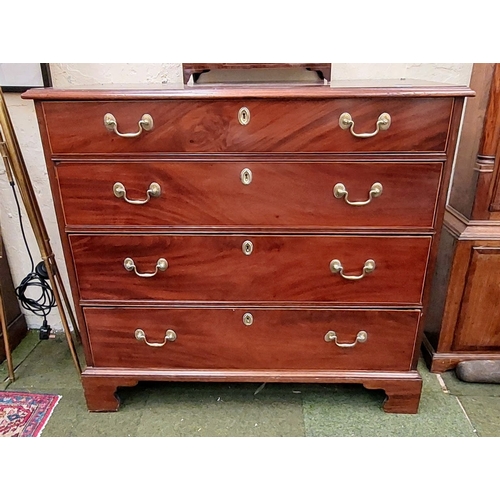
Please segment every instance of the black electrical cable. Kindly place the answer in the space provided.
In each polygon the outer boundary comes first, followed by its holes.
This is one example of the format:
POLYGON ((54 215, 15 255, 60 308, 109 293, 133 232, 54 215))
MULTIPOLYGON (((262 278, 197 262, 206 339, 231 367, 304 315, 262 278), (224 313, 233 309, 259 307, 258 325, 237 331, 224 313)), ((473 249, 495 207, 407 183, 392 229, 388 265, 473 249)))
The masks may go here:
POLYGON ((47 327, 47 316, 56 304, 55 297, 48 281, 47 282, 48 275, 42 260, 35 268, 33 259, 28 245, 22 220, 20 205, 17 196, 14 182, 10 181, 16 204, 18 211, 21 230, 22 235, 31 264, 31 271, 21 282, 15 290, 17 296, 23 307, 38 316, 44 318, 44 326, 47 327), (26 295, 29 289, 39 290, 40 294, 37 298, 31 298, 26 295))

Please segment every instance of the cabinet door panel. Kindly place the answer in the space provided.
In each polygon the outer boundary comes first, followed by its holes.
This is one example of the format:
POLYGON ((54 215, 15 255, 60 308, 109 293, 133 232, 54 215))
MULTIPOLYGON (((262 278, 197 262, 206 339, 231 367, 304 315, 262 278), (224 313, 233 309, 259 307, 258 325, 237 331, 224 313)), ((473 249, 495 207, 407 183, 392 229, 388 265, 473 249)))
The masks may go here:
POLYGON ((472 247, 471 259, 455 336, 454 350, 500 348, 500 247, 472 247))

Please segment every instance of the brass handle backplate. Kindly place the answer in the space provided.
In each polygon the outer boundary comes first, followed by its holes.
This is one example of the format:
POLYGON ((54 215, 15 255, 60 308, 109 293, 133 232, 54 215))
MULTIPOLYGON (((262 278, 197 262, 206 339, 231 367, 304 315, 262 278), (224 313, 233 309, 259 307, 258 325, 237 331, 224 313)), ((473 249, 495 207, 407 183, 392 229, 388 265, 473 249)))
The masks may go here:
POLYGON ((123 265, 126 270, 130 272, 134 271, 137 276, 145 278, 149 278, 155 276, 158 271, 166 271, 168 267, 168 263, 166 259, 162 258, 158 259, 154 273, 139 273, 134 262, 132 258, 127 257, 124 261, 123 265))
POLYGON ((135 338, 139 341, 144 341, 148 346, 153 347, 162 347, 168 342, 174 342, 177 337, 176 332, 170 329, 166 331, 163 343, 156 343, 148 342, 145 332, 141 329, 135 329, 135 338))
POLYGON ((346 113, 342 113, 339 119, 339 125, 343 130, 349 129, 352 135, 359 138, 369 138, 374 136, 378 134, 380 130, 385 130, 389 129, 392 120, 389 113, 382 113, 378 118, 376 125, 376 131, 369 133, 358 133, 354 132, 354 121, 349 113, 345 112, 346 113))
POLYGON ((356 201, 356 202, 348 200, 348 192, 344 184, 338 183, 334 186, 333 193, 336 198, 340 198, 344 197, 346 203, 352 206, 363 206, 369 204, 373 198, 379 197, 383 191, 383 187, 381 183, 377 182, 370 187, 369 196, 368 200, 364 201, 356 201))
POLYGON ((138 123, 140 129, 136 132, 126 133, 119 133, 118 128, 117 121, 113 114, 107 112, 104 116, 104 124, 107 130, 111 131, 117 134, 118 136, 126 138, 131 138, 139 136, 144 130, 148 131, 152 129, 154 125, 152 117, 148 114, 144 114, 138 123))
POLYGON ((123 184, 117 181, 113 186, 113 192, 115 196, 119 198, 123 198, 127 203, 137 205, 141 205, 146 203, 150 201, 151 197, 159 197, 161 194, 161 188, 159 184, 155 182, 151 183, 146 193, 147 197, 143 200, 131 200, 127 197, 126 190, 123 184))
POLYGON ((371 259, 367 259, 363 267, 363 271, 361 275, 354 275, 356 276, 349 275, 345 275, 343 271, 343 267, 339 259, 335 259, 330 262, 330 269, 333 274, 339 273, 344 279, 351 280, 358 280, 364 278, 368 274, 374 271, 376 267, 375 261, 371 259))
POLYGON ((337 339, 337 335, 335 331, 328 331, 323 338, 327 342, 334 342, 338 347, 345 348, 351 348, 355 346, 358 342, 363 343, 367 341, 368 335, 366 331, 359 331, 356 336, 355 342, 349 344, 347 343, 339 343, 337 339))

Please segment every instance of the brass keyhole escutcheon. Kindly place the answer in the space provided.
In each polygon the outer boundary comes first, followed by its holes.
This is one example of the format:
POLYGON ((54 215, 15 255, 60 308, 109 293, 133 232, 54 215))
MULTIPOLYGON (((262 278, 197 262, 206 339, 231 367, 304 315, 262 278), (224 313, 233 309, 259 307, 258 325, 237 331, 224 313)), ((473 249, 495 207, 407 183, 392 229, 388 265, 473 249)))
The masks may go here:
POLYGON ((244 325, 249 326, 253 324, 253 315, 250 313, 245 313, 243 316, 243 321, 244 325))
POLYGON ((244 168, 241 172, 240 177, 241 181, 244 185, 248 185, 252 182, 253 174, 252 176, 252 171, 248 168, 244 168))
POLYGON ((251 255, 253 251, 253 244, 251 241, 247 240, 242 244, 242 250, 245 255, 251 255))
POLYGON ((250 121, 250 112, 247 107, 243 107, 239 110, 238 115, 238 119, 240 124, 243 125, 247 125, 250 121))

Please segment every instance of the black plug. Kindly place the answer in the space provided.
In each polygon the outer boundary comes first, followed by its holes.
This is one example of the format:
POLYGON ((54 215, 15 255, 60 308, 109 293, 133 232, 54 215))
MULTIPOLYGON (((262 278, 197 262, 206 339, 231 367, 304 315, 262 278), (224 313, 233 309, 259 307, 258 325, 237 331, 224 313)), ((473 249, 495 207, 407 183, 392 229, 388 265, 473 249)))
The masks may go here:
POLYGON ((45 280, 48 280, 49 277, 46 269, 45 265, 46 264, 42 261, 38 263, 35 269, 36 274, 41 278, 45 280))
POLYGON ((39 332, 39 339, 42 340, 46 340, 55 338, 55 335, 51 334, 52 329, 51 328, 48 324, 46 319, 44 319, 43 324, 40 329, 39 332))

